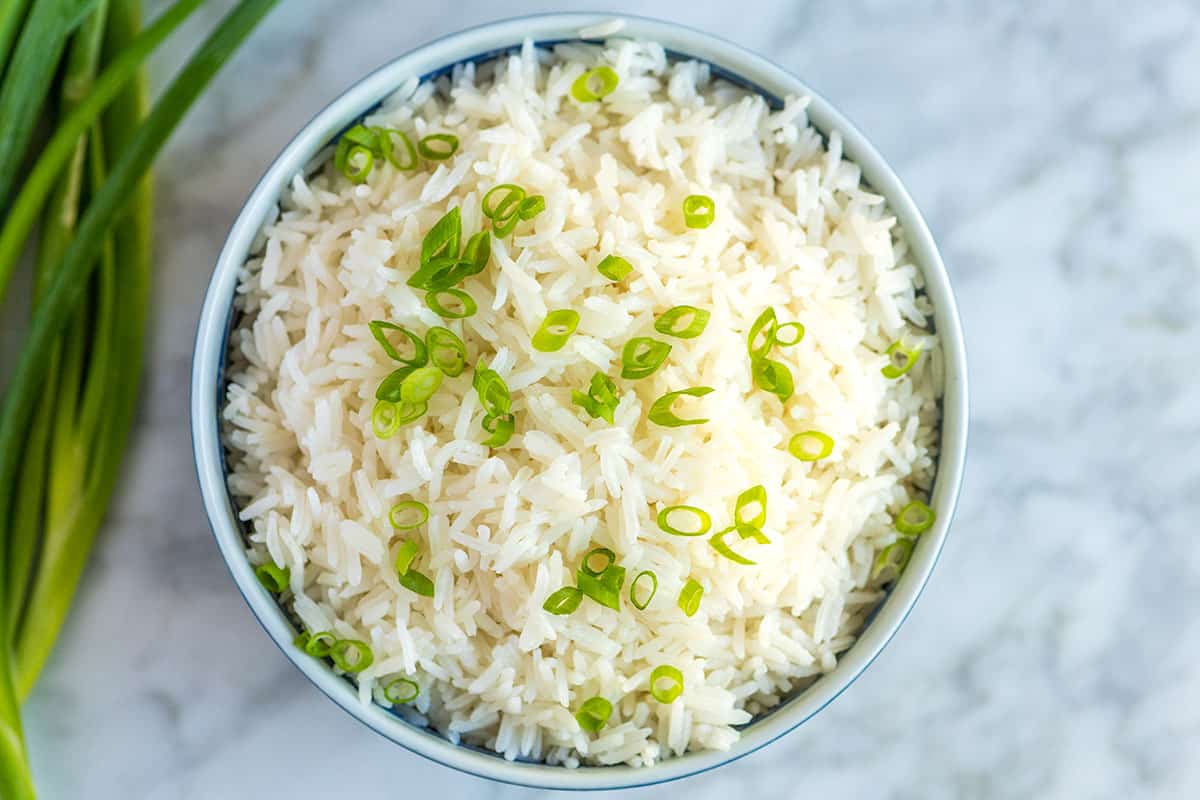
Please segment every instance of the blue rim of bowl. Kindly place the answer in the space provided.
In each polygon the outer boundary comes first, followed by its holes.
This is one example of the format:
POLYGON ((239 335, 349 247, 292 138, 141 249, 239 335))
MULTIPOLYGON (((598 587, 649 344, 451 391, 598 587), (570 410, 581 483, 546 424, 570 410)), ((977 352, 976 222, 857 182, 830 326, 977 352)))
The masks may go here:
POLYGON ((623 14, 565 13, 529 15, 480 25, 431 41, 381 66, 353 84, 313 117, 281 151, 251 192, 229 233, 207 290, 197 330, 191 382, 191 422, 196 471, 212 532, 233 579, 256 619, 288 659, 327 697, 369 728, 416 754, 470 775, 511 784, 557 790, 599 790, 653 785, 702 773, 744 757, 799 727, 843 693, 878 656, 911 612, 939 558, 955 513, 964 470, 968 430, 968 391, 963 333, 949 278, 928 227, 898 177, 863 135, 825 99, 779 65, 716 36, 670 22, 623 14), (578 39, 578 29, 617 19, 625 21, 625 28, 615 35, 659 41, 673 55, 705 62, 719 76, 759 93, 776 104, 780 95, 799 94, 810 96, 809 122, 826 136, 835 129, 842 135, 845 156, 862 167, 864 180, 883 196, 903 228, 935 309, 934 322, 943 352, 944 386, 938 460, 931 501, 938 515, 936 526, 921 537, 908 569, 869 618, 854 644, 842 654, 836 668, 745 727, 741 739, 728 751, 700 751, 662 760, 650 767, 606 766, 567 768, 534 762, 512 762, 481 748, 455 743, 377 704, 362 705, 353 686, 322 663, 301 654, 291 643, 294 630, 284 610, 257 584, 244 551, 243 531, 225 480, 225 457, 218 431, 228 337, 234 318, 232 301, 237 275, 289 178, 321 155, 338 133, 379 105, 406 77, 440 75, 460 63, 487 60, 516 49, 526 37, 543 46, 578 39), (443 50, 463 51, 421 70, 413 66, 443 50))

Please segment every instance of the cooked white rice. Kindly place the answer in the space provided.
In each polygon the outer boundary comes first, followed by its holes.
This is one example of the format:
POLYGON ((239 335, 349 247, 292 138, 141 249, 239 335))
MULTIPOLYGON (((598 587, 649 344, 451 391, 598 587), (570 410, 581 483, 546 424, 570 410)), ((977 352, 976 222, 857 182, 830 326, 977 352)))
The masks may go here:
POLYGON ((313 176, 297 175, 240 282, 225 415, 232 492, 248 525, 248 558, 290 567, 290 590, 281 598, 304 628, 369 642, 375 664, 355 677, 362 701, 383 703, 382 684, 407 675, 422 687, 417 701, 396 711, 459 740, 550 763, 646 764, 693 749, 730 748, 742 724, 835 665, 883 594, 869 576, 874 555, 896 537, 891 518, 909 500, 925 496, 934 475, 941 370, 936 338, 925 330, 932 312, 896 221, 843 154, 836 130, 825 139, 807 124, 805 98, 790 98, 774 112, 761 97, 711 77, 704 64, 671 61, 657 44, 614 39, 603 45, 530 46, 487 65, 465 65, 433 83, 409 82, 366 121, 421 135, 450 130, 462 143, 454 158, 408 174, 378 165, 366 185, 355 187, 327 166, 313 176), (491 265, 463 287, 479 301, 479 314, 449 325, 467 341, 471 363, 496 369, 512 389, 518 431, 507 446, 488 450, 470 370, 443 383, 424 418, 385 441, 371 433, 375 386, 394 368, 368 331, 369 320, 389 320, 421 332, 442 323, 405 282, 415 269, 423 234, 451 207, 461 206, 465 237, 482 228, 481 195, 506 181, 545 195, 547 209, 512 239, 494 242, 491 265), (569 400, 596 370, 617 376, 621 346, 632 336, 652 334, 655 315, 682 303, 711 310, 711 322, 699 339, 676 340, 666 365, 644 381, 624 381, 615 425, 590 418, 569 400), (678 503, 703 507, 723 528, 739 493, 759 483, 767 488, 769 544, 736 543, 758 566, 741 566, 718 555, 705 540, 665 536, 654 522, 658 508, 678 503), (612 611, 588 600, 571 616, 543 612, 546 596, 573 581, 580 558, 596 545, 612 548, 632 575, 654 569, 660 588, 649 609, 612 611), (767 306, 808 329, 800 345, 772 351, 795 375, 796 393, 786 404, 751 385, 745 335, 754 318, 767 306), (404 537, 385 521, 391 504, 411 497, 428 504, 432 516, 416 536, 437 595, 428 600, 401 587, 390 563, 404 537), (712 386, 712 395, 679 406, 681 414, 709 417, 710 424, 670 429, 646 421, 648 404, 666 391, 712 386), (578 330, 558 353, 536 353, 529 342, 548 310, 569 307, 582 313, 578 330), (581 105, 568 97, 573 79, 597 63, 613 66, 621 84, 604 102, 581 105), (889 381, 880 374, 888 344, 902 337, 924 343, 924 355, 909 377, 889 381), (785 450, 792 433, 823 430, 837 442, 831 458, 804 464, 785 450), (658 664, 676 665, 685 677, 685 692, 668 706, 648 695, 648 674, 658 664), (573 715, 582 701, 598 694, 614 702, 614 717, 598 736, 582 732, 573 715), (680 203, 692 192, 714 197, 717 221, 704 231, 684 227, 680 203), (615 285, 595 270, 608 252, 631 261, 635 274, 615 285), (689 575, 706 590, 698 613, 688 619, 675 602, 689 575))

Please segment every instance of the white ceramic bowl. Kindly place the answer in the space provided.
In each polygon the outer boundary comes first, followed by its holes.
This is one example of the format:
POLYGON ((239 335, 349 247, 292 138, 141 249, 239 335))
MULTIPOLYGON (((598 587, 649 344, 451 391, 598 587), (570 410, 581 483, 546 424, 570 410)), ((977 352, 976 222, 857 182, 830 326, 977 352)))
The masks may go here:
POLYGON ((835 669, 780 706, 746 725, 739 741, 728 752, 695 752, 648 767, 584 767, 575 769, 506 760, 490 751, 453 744, 433 731, 415 727, 379 705, 362 706, 352 685, 322 662, 304 655, 291 644, 296 631, 273 597, 259 585, 245 556, 243 533, 225 483, 225 461, 219 437, 219 415, 225 386, 223 375, 227 337, 233 321, 232 302, 239 271, 285 185, 345 129, 410 77, 437 74, 460 62, 484 60, 520 45, 526 37, 543 44, 578 38, 580 28, 615 18, 611 14, 550 14, 506 20, 466 30, 420 47, 368 75, 325 108, 287 144, 252 192, 232 228, 212 276, 199 321, 192 374, 191 409, 195 461, 204 501, 218 546, 246 603, 281 650, 321 691, 357 719, 398 744, 438 762, 472 774, 504 782, 556 789, 605 789, 654 784, 706 771, 744 756, 799 726, 845 690, 879 653, 908 615, 933 569, 952 519, 964 467, 968 412, 965 356, 959 319, 948 276, 926 224, 896 175, 866 139, 830 104, 782 68, 727 41, 676 24, 637 17, 620 17, 626 23, 619 35, 658 41, 672 54, 707 61, 717 74, 777 99, 790 94, 812 96, 809 119, 821 132, 841 131, 846 155, 861 167, 865 180, 884 196, 906 232, 914 259, 923 272, 944 354, 945 378, 940 454, 931 504, 938 515, 936 525, 922 536, 907 569, 851 649, 844 653, 835 669))

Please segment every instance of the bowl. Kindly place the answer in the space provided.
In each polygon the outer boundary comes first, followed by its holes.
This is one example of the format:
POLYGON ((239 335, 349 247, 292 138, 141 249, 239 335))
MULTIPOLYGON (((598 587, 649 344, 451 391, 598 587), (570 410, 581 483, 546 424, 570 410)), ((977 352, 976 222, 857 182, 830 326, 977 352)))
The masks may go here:
POLYGON ((248 606, 280 649, 313 684, 352 716, 401 746, 437 762, 471 774, 503 782, 549 789, 612 789, 660 783, 707 771, 753 752, 806 722, 846 689, 879 654, 912 609, 935 564, 952 520, 964 468, 968 417, 966 364, 961 328, 949 279, 928 227, 898 177, 860 132, 826 101, 793 75, 762 57, 712 35, 669 22, 630 16, 568 13, 531 16, 491 23, 450 35, 409 52, 366 76, 321 111, 286 145, 253 190, 235 222, 217 262, 200 315, 192 369, 191 416, 195 462, 206 511, 221 554, 248 606), (728 751, 696 751, 646 767, 615 766, 570 768, 508 760, 490 751, 452 743, 436 732, 415 726, 377 704, 361 705, 354 687, 321 661, 307 657, 291 644, 296 632, 276 600, 259 585, 245 554, 243 532, 225 482, 225 459, 219 436, 227 339, 234 321, 232 302, 240 270, 290 177, 314 163, 342 131, 376 106, 407 78, 437 76, 462 61, 483 61, 520 46, 527 37, 540 45, 578 39, 580 29, 617 19, 625 24, 618 35, 658 41, 674 56, 707 61, 717 75, 774 99, 790 94, 810 96, 809 120, 824 135, 836 129, 843 135, 845 156, 860 165, 865 181, 884 196, 907 234, 914 262, 922 269, 944 355, 945 380, 939 461, 931 500, 938 522, 920 538, 909 565, 837 667, 779 706, 744 725, 740 740, 728 751))

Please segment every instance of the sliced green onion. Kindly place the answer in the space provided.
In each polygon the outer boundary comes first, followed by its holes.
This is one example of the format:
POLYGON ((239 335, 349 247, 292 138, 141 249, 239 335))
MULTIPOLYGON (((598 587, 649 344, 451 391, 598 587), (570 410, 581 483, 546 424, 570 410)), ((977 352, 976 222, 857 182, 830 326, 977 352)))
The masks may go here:
POLYGON ((473 298, 463 290, 452 288, 431 291, 426 294, 425 301, 427 306, 441 317, 449 319, 460 319, 472 316, 477 312, 477 305, 473 298), (441 299, 441 295, 448 295, 458 301, 460 309, 452 309, 445 306, 441 299))
POLYGON ((590 733, 597 733, 604 728, 611 716, 613 709, 611 702, 601 696, 596 696, 585 701, 575 715, 580 728, 590 733))
POLYGON ((697 507, 688 505, 674 505, 665 507, 658 512, 657 523, 660 529, 667 533, 672 535, 689 537, 694 536, 700 536, 708 532, 712 528, 711 516, 705 511, 697 507), (673 514, 685 513, 694 516, 696 524, 688 529, 682 529, 671 524, 669 518, 673 514))
POLYGON ((278 594, 287 589, 290 582, 290 569, 286 567, 280 567, 272 562, 266 562, 256 568, 255 575, 262 586, 269 592, 278 594))
POLYGON ((579 324, 580 316, 578 312, 572 309, 559 309, 548 312, 539 329, 532 337, 532 345, 534 349, 543 352, 554 352, 563 348, 579 324))
POLYGON ((346 159, 346 168, 343 173, 350 182, 357 185, 365 183, 374 167, 374 153, 365 147, 356 145, 349 150, 346 159))
POLYGON ((501 447, 510 440, 515 430, 515 420, 512 413, 497 415, 486 415, 482 422, 482 428, 491 435, 481 443, 487 447, 501 447))
POLYGON ((421 337, 404 327, 389 322, 376 320, 370 322, 368 326, 372 335, 381 346, 389 358, 406 366, 417 367, 424 366, 428 361, 428 355, 425 343, 421 337), (389 339, 386 332, 390 330, 398 331, 413 344, 413 354, 411 358, 404 358, 389 339))
POLYGON ((890 363, 882 368, 881 372, 886 378, 893 379, 898 378, 909 372, 918 361, 921 351, 920 344, 910 348, 905 348, 901 341, 897 341, 888 347, 886 354, 889 358, 890 363))
POLYGON ((299 649, 306 652, 307 645, 310 640, 310 636, 308 632, 304 631, 300 631, 294 638, 292 644, 299 649))
POLYGON ((401 402, 401 388, 405 379, 413 372, 420 368, 412 366, 404 366, 390 373, 378 386, 375 396, 377 400, 395 403, 401 402))
POLYGON ((725 535, 735 529, 729 528, 713 535, 709 540, 710 545, 721 555, 737 563, 745 565, 756 565, 755 561, 740 555, 733 551, 724 540, 725 535))
POLYGON ((459 138, 452 134, 438 133, 440 134, 431 134, 421 138, 417 145, 418 152, 424 159, 437 161, 449 159, 459 148, 459 138))
POLYGON ((523 200, 520 204, 517 212, 520 219, 524 221, 528 221, 533 219, 545 210, 546 206, 546 202, 543 195, 532 195, 523 200))
POLYGON ((788 451, 796 458, 802 461, 816 461, 828 457, 834 449, 834 440, 826 434, 813 430, 796 433, 788 442, 788 451))
POLYGON ((428 350, 430 362, 444 374, 448 377, 455 377, 462 374, 465 369, 467 360, 467 353, 465 343, 453 332, 447 328, 440 326, 432 326, 426 334, 426 345, 428 350))
POLYGON ((658 586, 658 581, 657 576, 653 571, 648 570, 640 572, 636 575, 630 585, 629 595, 631 603, 640 610, 645 610, 657 592, 658 586), (638 601, 638 590, 639 582, 644 578, 649 578, 650 586, 649 592, 641 602, 638 601))
POLYGON ((741 493, 736 500, 734 517, 736 524, 747 525, 761 529, 765 524, 767 516, 767 494, 764 486, 757 485, 741 493), (756 511, 750 519, 745 519, 743 515, 749 511, 756 511))
POLYGON ((647 337, 634 337, 627 342, 623 348, 621 357, 622 365, 621 377, 628 379, 639 379, 647 377, 655 372, 665 361, 672 349, 670 344, 647 337))
POLYGON ((377 134, 380 151, 384 158, 398 170, 403 171, 409 171, 418 167, 418 159, 416 150, 410 138, 400 130, 377 127, 372 130, 377 134), (392 141, 392 136, 399 137, 405 156, 404 161, 397 158, 392 141))
POLYGON ((436 256, 426 262, 407 279, 407 285, 428 291, 451 288, 461 281, 465 276, 466 266, 456 255, 436 256))
POLYGON ((709 227, 715 219, 715 204, 712 198, 706 195, 690 195, 683 201, 683 210, 685 225, 691 229, 701 229, 709 227))
POLYGON ((598 265, 597 269, 601 274, 613 281, 620 281, 631 273, 633 268, 629 261, 621 257, 614 254, 607 255, 598 265))
POLYGON ((805 334, 805 329, 803 325, 797 322, 783 323, 776 326, 773 335, 774 343, 785 347, 794 345, 800 342, 803 338, 805 334), (794 335, 785 339, 782 334, 784 330, 790 330, 794 331, 794 335))
POLYGON ((415 370, 405 378, 401 386, 401 402, 415 405, 427 401, 435 393, 442 383, 443 375, 442 370, 435 366, 426 366, 415 370))
POLYGON ((415 500, 407 500, 394 505, 389 512, 389 522, 394 529, 401 530, 409 530, 417 528, 426 523, 430 515, 428 507, 422 502, 415 500))
POLYGON ((343 640, 336 641, 331 650, 330 655, 336 666, 346 672, 353 673, 360 672, 370 666, 374 661, 374 656, 372 650, 365 642, 357 640, 343 640))
POLYGON ((660 665, 651 672, 650 681, 650 694, 661 703, 669 704, 675 701, 683 692, 683 676, 680 670, 670 665, 660 665), (661 681, 670 681, 666 687, 660 686, 661 681))
POLYGON ((608 568, 614 564, 616 557, 615 553, 610 548, 595 548, 588 552, 583 559, 579 568, 583 572, 593 577, 600 577, 608 568), (599 557, 604 559, 603 564, 599 567, 592 567, 592 561, 593 557, 599 557))
POLYGON ((750 524, 738 522, 731 529, 736 531, 741 539, 752 539, 761 544, 769 544, 770 540, 762 531, 759 527, 750 524))
POLYGON ((526 197, 526 191, 518 185, 509 183, 495 186, 488 190, 482 198, 481 206, 483 215, 490 219, 504 221, 517 214, 522 203, 526 197))
POLYGON ((751 326, 747 339, 747 347, 752 361, 756 361, 766 356, 775 342, 774 336, 777 325, 777 319, 773 308, 768 307, 759 316, 751 326), (763 337, 762 344, 754 344, 761 333, 763 337))
POLYGON ((681 396, 702 397, 714 392, 711 387, 693 387, 686 389, 667 393, 655 400, 650 409, 648 419, 656 424, 666 427, 677 427, 703 424, 708 422, 709 418, 685 419, 677 416, 671 408, 676 399, 681 396))
POLYGON ((626 572, 625 568, 617 565, 610 565, 599 577, 585 572, 582 565, 576 574, 577 586, 582 593, 598 603, 614 610, 620 610, 620 594, 626 572))
POLYGON ((304 647, 305 652, 309 655, 318 658, 323 658, 329 656, 338 639, 331 631, 322 631, 315 633, 310 633, 304 647))
POLYGON ((582 591, 575 587, 568 586, 561 588, 550 595, 543 604, 543 609, 551 614, 560 615, 566 615, 574 612, 580 606, 583 596, 582 591))
POLYGON ((513 214, 506 219, 494 221, 492 233, 497 239, 502 239, 513 233, 513 232, 521 220, 518 214, 513 214))
POLYGON ((698 609, 704 592, 703 587, 696 581, 689 577, 680 592, 678 599, 678 606, 688 618, 693 616, 698 609))
POLYGON ((409 540, 405 540, 401 545, 397 552, 394 564, 398 576, 403 576, 408 572, 419 551, 419 546, 415 541, 409 540))
POLYGON ((400 585, 421 596, 430 597, 434 597, 434 584, 427 576, 410 567, 404 574, 398 576, 398 580, 400 585))
POLYGON ((462 258, 458 265, 455 276, 459 280, 483 272, 486 267, 491 255, 491 235, 486 231, 479 231, 469 239, 463 251, 462 258))
POLYGON ((507 385, 498 373, 490 368, 476 370, 473 380, 473 385, 478 395, 481 405, 487 414, 491 416, 500 416, 511 412, 511 396, 507 385))
MULTIPOLYGON (((439 219, 423 238, 420 259, 420 263, 423 268, 436 258, 449 258, 457 260, 459 255, 462 232, 461 217, 461 212, 458 207, 454 207, 439 219)), ((416 285, 410 278, 409 285, 416 285)))
POLYGON ((914 546, 914 539, 902 537, 886 547, 877 555, 872 567, 871 580, 878 580, 882 574, 889 573, 885 580, 893 580, 898 579, 905 569, 910 561, 914 546))
POLYGON ((581 103, 597 101, 610 94, 615 90, 619 82, 619 78, 616 72, 609 66, 600 66, 585 72, 574 81, 571 88, 571 94, 574 99, 581 103))
POLYGON ((404 425, 414 421, 424 415, 428 408, 425 402, 414 403, 377 401, 372 413, 372 424, 375 435, 381 439, 387 439, 392 436, 404 425))
POLYGON ((684 305, 674 307, 663 313, 656 321, 654 325, 656 331, 665 335, 686 339, 696 338, 703 333, 710 318, 710 312, 693 306, 684 305), (680 325, 681 319, 685 324, 680 325))
POLYGON ((794 394, 794 380, 790 369, 781 362, 763 357, 752 362, 751 368, 754 384, 759 388, 776 395, 784 403, 794 394))
POLYGON ((411 702, 419 696, 420 690, 418 684, 410 679, 401 677, 397 678, 386 684, 383 690, 385 700, 394 705, 399 705, 411 702))
POLYGON ((616 385, 612 380, 602 373, 598 371, 591 377, 588 394, 576 390, 572 390, 572 402, 585 409, 592 418, 602 418, 611 424, 614 422, 614 413, 619 403, 616 385))
POLYGON ((911 536, 916 536, 931 528, 935 522, 936 516, 932 509, 924 503, 919 501, 913 501, 902 508, 895 520, 895 527, 900 533, 911 536))

